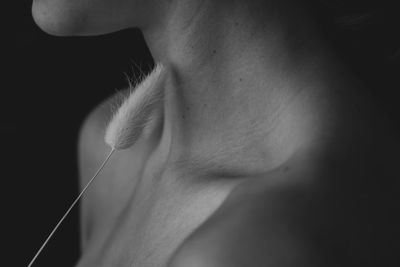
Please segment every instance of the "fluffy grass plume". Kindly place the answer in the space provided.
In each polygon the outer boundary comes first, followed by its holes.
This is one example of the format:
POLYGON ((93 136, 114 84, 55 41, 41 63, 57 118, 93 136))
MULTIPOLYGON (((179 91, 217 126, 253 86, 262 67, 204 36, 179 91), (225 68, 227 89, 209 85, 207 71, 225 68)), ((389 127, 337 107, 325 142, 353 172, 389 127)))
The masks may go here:
POLYGON ((156 108, 161 102, 164 96, 163 83, 165 76, 165 68, 162 64, 157 64, 153 71, 139 83, 123 101, 121 105, 113 116, 108 125, 105 136, 105 142, 113 149, 119 150, 128 148, 134 144, 140 137, 147 126, 156 116, 156 108))

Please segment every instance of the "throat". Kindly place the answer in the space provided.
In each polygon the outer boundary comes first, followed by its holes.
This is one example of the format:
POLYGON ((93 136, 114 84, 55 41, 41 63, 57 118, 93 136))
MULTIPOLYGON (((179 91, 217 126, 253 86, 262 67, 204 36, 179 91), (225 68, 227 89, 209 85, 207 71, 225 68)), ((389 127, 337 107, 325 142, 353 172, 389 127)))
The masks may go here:
POLYGON ((308 21, 300 15, 288 16, 293 13, 285 6, 266 7, 262 5, 262 1, 255 1, 244 6, 241 1, 234 1, 227 12, 228 7, 214 1, 205 1, 195 9, 189 9, 189 5, 177 6, 171 9, 169 20, 158 28, 146 29, 143 33, 155 60, 169 66, 169 77, 164 88, 167 95, 165 101, 164 132, 163 147, 169 147, 169 161, 178 166, 184 166, 190 170, 205 170, 233 175, 245 175, 270 171, 289 159, 299 148, 304 146, 315 136, 308 126, 317 121, 313 113, 317 108, 314 99, 315 93, 326 86, 322 71, 328 71, 326 63, 327 58, 308 21), (276 17, 277 11, 286 13, 276 17))
POLYGON ((239 88, 235 86, 233 91, 225 91, 219 87, 205 82, 201 89, 191 90, 195 79, 187 78, 171 66, 165 88, 166 94, 164 105, 164 126, 159 148, 162 148, 164 161, 169 163, 173 168, 190 173, 202 173, 207 176, 214 175, 230 177, 256 175, 270 171, 280 166, 308 141, 313 135, 305 125, 309 117, 302 117, 311 110, 297 100, 303 97, 302 92, 290 97, 282 92, 278 95, 271 94, 269 90, 262 88, 251 88, 251 83, 239 88))

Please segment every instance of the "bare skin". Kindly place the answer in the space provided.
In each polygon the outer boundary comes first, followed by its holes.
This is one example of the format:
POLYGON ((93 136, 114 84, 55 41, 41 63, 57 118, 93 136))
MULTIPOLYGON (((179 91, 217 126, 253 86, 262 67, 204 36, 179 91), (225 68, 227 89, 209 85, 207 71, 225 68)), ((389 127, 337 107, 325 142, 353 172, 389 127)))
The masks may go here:
MULTIPOLYGON (((182 1, 119 1, 103 0, 71 1, 34 1, 33 13, 37 22, 45 30, 56 35, 75 35, 104 33, 127 27, 141 27, 155 61, 164 63, 170 69, 165 89, 169 93, 163 107, 164 119, 149 138, 143 138, 129 150, 117 153, 85 198, 82 205, 82 257, 77 266, 190 266, 278 266, 396 266, 399 232, 395 215, 399 208, 399 183, 396 177, 396 153, 399 149, 398 134, 351 75, 344 68, 326 43, 320 40, 306 9, 290 1, 182 1)), ((81 179, 83 184, 94 172, 109 150, 103 142, 104 126, 110 112, 109 101, 90 114, 82 130, 80 146, 81 179)))

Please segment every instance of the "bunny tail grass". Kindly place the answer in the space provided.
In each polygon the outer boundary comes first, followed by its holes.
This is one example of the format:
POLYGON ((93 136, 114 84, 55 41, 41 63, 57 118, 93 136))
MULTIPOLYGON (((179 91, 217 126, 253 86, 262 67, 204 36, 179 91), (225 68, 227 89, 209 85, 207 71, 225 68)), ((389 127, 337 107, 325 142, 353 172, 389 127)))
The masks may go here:
POLYGON ((126 97, 122 104, 112 118, 108 125, 105 136, 105 141, 111 148, 119 150, 128 148, 136 142, 148 125, 153 120, 155 109, 164 96, 163 83, 165 76, 165 68, 162 64, 157 64, 153 71, 126 97))

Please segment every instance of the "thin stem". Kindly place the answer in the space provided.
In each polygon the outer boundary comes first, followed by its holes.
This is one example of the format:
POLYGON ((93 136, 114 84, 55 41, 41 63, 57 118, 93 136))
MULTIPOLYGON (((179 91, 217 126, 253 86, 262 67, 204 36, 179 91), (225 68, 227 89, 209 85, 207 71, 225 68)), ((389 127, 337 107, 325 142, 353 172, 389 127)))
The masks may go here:
POLYGON ((78 202, 88 188, 98 175, 100 172, 104 167, 112 155, 116 148, 112 148, 106 159, 103 162, 95 174, 86 185, 78 196, 70 206, 63 216, 59 221, 47 238, 33 258, 27 267, 31 267, 41 252, 54 234, 73 208, 78 202))

